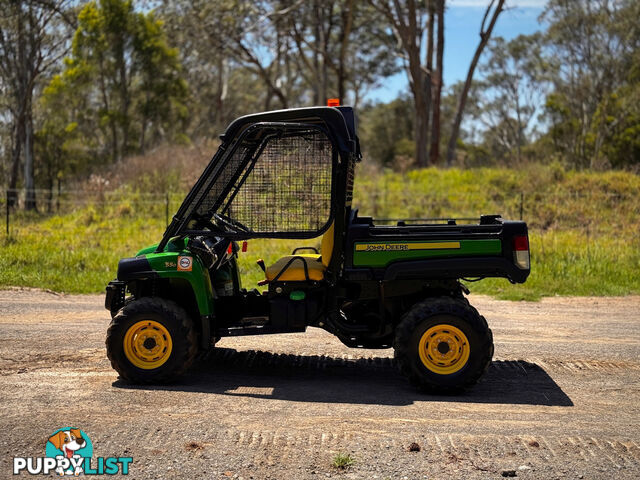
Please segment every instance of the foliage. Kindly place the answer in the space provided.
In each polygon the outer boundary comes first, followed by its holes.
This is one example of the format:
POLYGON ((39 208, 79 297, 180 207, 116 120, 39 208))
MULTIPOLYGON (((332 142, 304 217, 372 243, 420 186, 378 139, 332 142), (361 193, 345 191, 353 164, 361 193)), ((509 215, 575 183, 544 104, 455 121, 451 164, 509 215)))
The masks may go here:
POLYGON ((359 134, 364 155, 373 157, 374 160, 384 166, 393 166, 397 161, 396 156, 401 155, 408 155, 413 158, 413 146, 414 142, 413 131, 413 108, 412 103, 407 97, 401 97, 388 103, 365 107, 361 112, 361 120, 359 134), (409 148, 407 152, 407 143, 409 148))
POLYGON ((485 75, 478 85, 483 93, 480 108, 482 113, 479 118, 485 128, 483 135, 483 142, 489 150, 493 159, 502 160, 513 154, 517 163, 521 162, 521 150, 533 136, 536 130, 534 120, 540 104, 544 99, 544 89, 546 82, 547 63, 542 54, 541 36, 536 34, 526 36, 521 35, 508 42, 498 36, 489 44, 488 55, 480 69, 485 75))
MULTIPOLYGON (((463 125, 466 130, 457 135, 459 152, 454 163, 471 166, 490 165, 515 165, 526 161, 543 162, 559 160, 569 166, 579 168, 638 168, 638 138, 640 110, 638 86, 640 79, 640 28, 635 20, 640 14, 640 3, 626 0, 581 0, 574 2, 552 0, 547 4, 542 17, 547 23, 547 29, 529 36, 521 35, 509 41, 499 38, 492 39, 480 65, 480 77, 467 86, 461 83, 450 86, 448 95, 443 98, 440 113, 445 119, 442 137, 451 139, 452 135, 447 126, 458 112, 457 101, 463 96, 464 88, 469 88, 463 125)), ((395 139, 389 139, 384 125, 376 126, 387 141, 383 148, 371 149, 369 153, 384 166, 392 166, 395 139)), ((397 99, 363 112, 363 125, 367 124, 367 115, 374 116, 369 124, 383 124, 375 115, 389 116, 388 111, 396 107, 397 99)), ((377 137, 366 129, 362 135, 376 143, 377 137)))
MULTIPOLYGON (((0 123, 6 127, 0 130, 10 131, 10 141, 3 143, 2 149, 3 157, 10 157, 7 185, 12 191, 18 187, 20 167, 23 166, 22 182, 27 193, 25 207, 30 210, 35 209, 35 170, 34 145, 35 105, 45 76, 50 73, 66 50, 69 19, 67 12, 71 2, 67 0, 61 0, 54 2, 44 2, 36 0, 13 1, 1 0, 0 7, 2 14, 0 18, 0 123)), ((16 196, 14 192, 9 199, 10 204, 15 204, 16 196)))
POLYGON ((65 124, 78 124, 78 135, 89 140, 89 157, 102 162, 108 152, 113 162, 133 152, 143 151, 148 143, 155 143, 162 139, 173 140, 180 138, 186 114, 183 102, 187 89, 182 73, 177 50, 169 47, 162 29, 162 22, 151 12, 145 14, 136 12, 130 0, 102 0, 88 2, 78 14, 78 25, 73 38, 71 56, 65 60, 64 71, 53 78, 44 93, 43 100, 45 105, 56 105, 55 119, 65 124))
POLYGON ((630 137, 638 126, 639 102, 633 102, 633 87, 639 79, 632 73, 639 69, 640 28, 636 20, 640 14, 640 3, 629 0, 583 0, 568 2, 561 0, 550 0, 543 14, 549 25, 544 37, 553 86, 553 90, 547 98, 546 115, 550 124, 548 134, 552 140, 554 149, 562 153, 570 164, 579 167, 601 168, 614 165, 625 166, 637 164, 639 158, 627 155, 634 147, 630 137), (613 97, 631 94, 630 102, 624 106, 613 97), (615 146, 602 148, 605 144, 619 143, 615 146), (602 155, 605 151, 612 157, 603 159, 602 155))

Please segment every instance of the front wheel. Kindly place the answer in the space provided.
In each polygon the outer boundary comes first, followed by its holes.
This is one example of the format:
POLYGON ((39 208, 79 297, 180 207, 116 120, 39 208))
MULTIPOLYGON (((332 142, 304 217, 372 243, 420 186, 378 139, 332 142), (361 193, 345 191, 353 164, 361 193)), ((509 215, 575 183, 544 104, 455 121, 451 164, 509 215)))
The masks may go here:
POLYGON ((414 305, 403 317, 397 328, 394 342, 395 358, 403 374, 419 389, 431 393, 446 394, 457 393, 476 383, 489 366, 494 350, 492 333, 483 317, 465 301, 448 297, 426 299, 414 305))
POLYGON ((134 383, 167 383, 181 375, 191 364, 197 352, 197 340, 193 322, 184 309, 171 301, 155 297, 143 297, 127 304, 114 316, 109 327, 106 340, 107 354, 112 366, 124 380, 134 383))

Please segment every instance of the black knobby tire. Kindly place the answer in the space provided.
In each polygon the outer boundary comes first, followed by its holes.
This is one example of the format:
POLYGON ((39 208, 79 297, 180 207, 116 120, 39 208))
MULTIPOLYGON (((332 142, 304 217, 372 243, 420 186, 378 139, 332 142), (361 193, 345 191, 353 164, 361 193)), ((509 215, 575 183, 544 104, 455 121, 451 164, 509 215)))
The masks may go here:
POLYGON ((197 335, 192 320, 183 308, 172 301, 156 297, 143 297, 125 305, 112 320, 107 332, 106 342, 107 354, 112 366, 120 375, 122 379, 132 383, 153 383, 158 384, 171 382, 185 372, 191 365, 198 351, 197 335), (169 333, 171 337, 172 347, 171 353, 165 363, 156 368, 150 369, 139 368, 128 359, 124 349, 124 341, 127 331, 139 321, 150 320, 160 323, 169 333))
POLYGON ((456 394, 475 384, 490 365, 494 350, 492 333, 484 317, 480 315, 474 307, 462 299, 447 297, 437 297, 422 301, 414 305, 402 318, 397 328, 394 342, 395 358, 401 371, 413 385, 422 391, 438 394, 456 394), (443 374, 434 372, 421 360, 419 350, 420 340, 429 329, 438 325, 450 325, 462 331, 467 338, 470 349, 469 355, 464 366, 454 373, 443 374))
MULTIPOLYGON (((125 299, 123 306, 124 307, 135 301, 135 297, 132 295, 131 295, 125 299)), ((115 316, 116 316, 119 311, 120 310, 113 312, 112 310, 111 315, 112 320, 115 316)))

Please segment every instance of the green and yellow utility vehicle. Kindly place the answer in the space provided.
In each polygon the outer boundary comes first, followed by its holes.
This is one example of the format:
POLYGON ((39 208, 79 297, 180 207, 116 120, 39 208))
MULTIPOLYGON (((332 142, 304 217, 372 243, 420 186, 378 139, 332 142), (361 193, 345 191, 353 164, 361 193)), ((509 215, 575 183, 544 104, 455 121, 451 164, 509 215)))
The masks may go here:
POLYGON ((413 384, 427 392, 454 393, 475 383, 490 364, 494 349, 492 334, 485 319, 467 302, 462 278, 504 277, 515 283, 525 282, 530 270, 527 226, 524 222, 503 220, 499 215, 484 215, 474 224, 463 224, 451 218, 443 222, 400 221, 391 226, 378 224, 371 217, 360 216, 352 204, 355 166, 361 157, 354 113, 350 107, 311 107, 253 114, 236 119, 225 131, 219 149, 181 205, 159 243, 119 261, 117 278, 107 286, 106 307, 113 314, 106 341, 110 363, 124 380, 136 383, 160 383, 174 380, 188 368, 198 353, 210 349, 221 337, 302 332, 309 326, 325 329, 350 348, 394 348, 397 365, 413 384), (321 249, 297 248, 271 265, 257 262, 264 272, 263 291, 243 289, 237 262, 245 240, 262 238, 309 239, 322 236, 321 249))

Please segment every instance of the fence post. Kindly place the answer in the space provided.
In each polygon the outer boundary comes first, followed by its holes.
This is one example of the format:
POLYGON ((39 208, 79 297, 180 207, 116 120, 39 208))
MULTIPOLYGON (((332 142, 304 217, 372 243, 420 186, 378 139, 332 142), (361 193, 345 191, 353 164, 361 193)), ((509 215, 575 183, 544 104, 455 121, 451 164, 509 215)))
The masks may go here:
POLYGON ((523 218, 523 209, 524 199, 524 195, 521 191, 520 198, 520 220, 524 219, 523 218))
POLYGON ((10 217, 9 196, 9 191, 7 188, 6 193, 6 233, 7 237, 9 236, 10 228, 10 217))
POLYGON ((59 213, 60 209, 60 203, 61 185, 61 181, 60 176, 58 176, 57 187, 56 207, 56 212, 59 213))
POLYGON ((169 222, 169 194, 167 191, 165 198, 165 219, 166 225, 168 228, 169 222))

